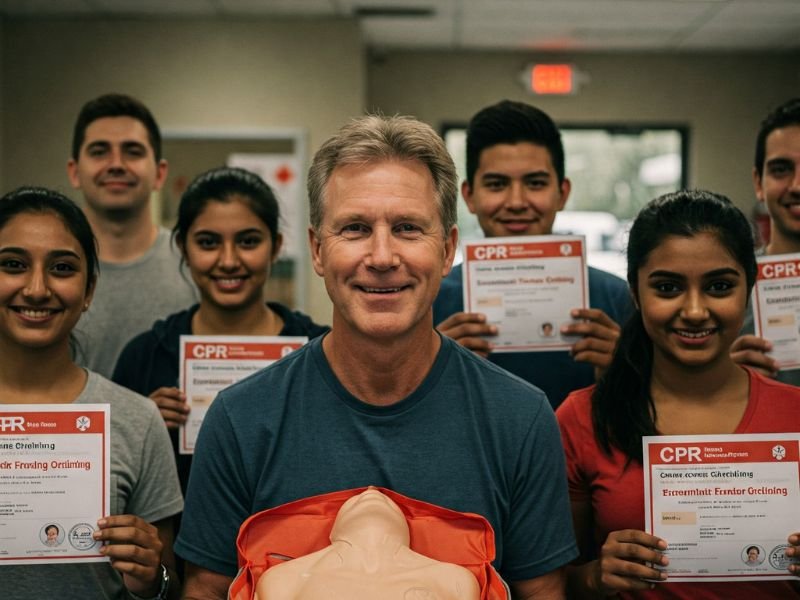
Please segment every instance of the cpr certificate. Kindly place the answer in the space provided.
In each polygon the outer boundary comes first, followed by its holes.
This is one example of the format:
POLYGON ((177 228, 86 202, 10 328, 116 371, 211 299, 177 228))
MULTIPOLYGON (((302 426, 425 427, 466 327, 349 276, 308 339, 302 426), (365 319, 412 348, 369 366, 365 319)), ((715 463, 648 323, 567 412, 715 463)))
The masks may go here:
POLYGON ((110 407, 106 404, 48 404, 24 405, 2 404, 0 408, 0 565, 108 561, 99 552, 101 545, 92 538, 98 519, 109 514, 110 450, 110 407))
POLYGON ((202 336, 182 335, 180 339, 180 386, 191 409, 186 424, 180 427, 179 448, 180 454, 193 454, 200 427, 207 411, 218 392, 251 374, 269 365, 308 342, 308 337, 258 336, 202 336))
POLYGON ((541 351, 568 350, 576 339, 571 336, 563 336, 560 332, 561 325, 574 322, 570 315, 571 309, 588 307, 588 275, 583 236, 546 236, 504 237, 464 242, 463 289, 465 311, 485 313, 488 323, 498 326, 498 335, 492 338, 495 352, 541 351))
POLYGON ((665 568, 670 582, 697 581, 776 580, 795 578, 786 570, 791 560, 784 555, 789 534, 800 531, 800 433, 693 436, 656 436, 643 438, 646 531, 667 540, 670 565, 665 568))
POLYGON ((772 355, 777 361, 781 369, 800 369, 800 253, 763 256, 757 258, 758 264, 757 280, 753 289, 753 307, 755 334, 772 341, 773 347, 772 355))

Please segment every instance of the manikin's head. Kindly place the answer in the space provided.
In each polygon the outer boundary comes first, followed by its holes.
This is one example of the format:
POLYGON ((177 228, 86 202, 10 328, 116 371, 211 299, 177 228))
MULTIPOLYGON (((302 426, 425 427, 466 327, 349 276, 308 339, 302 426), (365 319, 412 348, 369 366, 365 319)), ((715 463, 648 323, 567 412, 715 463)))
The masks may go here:
POLYGON ((330 537, 331 543, 340 540, 350 540, 358 536, 370 535, 374 532, 380 532, 386 537, 394 538, 406 546, 410 545, 409 527, 403 512, 396 503, 377 489, 371 487, 363 492, 350 498, 341 506, 331 531, 330 537))

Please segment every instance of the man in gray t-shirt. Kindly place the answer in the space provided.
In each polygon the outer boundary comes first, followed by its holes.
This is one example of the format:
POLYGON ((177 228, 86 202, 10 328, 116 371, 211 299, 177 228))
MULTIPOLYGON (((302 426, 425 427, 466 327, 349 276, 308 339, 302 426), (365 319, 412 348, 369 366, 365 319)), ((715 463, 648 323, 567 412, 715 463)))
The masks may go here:
POLYGON ((87 102, 81 110, 75 124, 67 172, 71 185, 83 193, 83 208, 98 241, 99 276, 93 302, 76 331, 81 353, 78 357, 85 366, 107 377, 111 377, 118 355, 128 340, 151 326, 154 321, 191 305, 196 299, 194 287, 180 271, 180 255, 170 244, 168 232, 153 223, 150 213, 150 195, 161 188, 167 176, 167 162, 161 157, 161 140, 158 126, 149 110, 136 99, 118 94, 108 94, 87 102))

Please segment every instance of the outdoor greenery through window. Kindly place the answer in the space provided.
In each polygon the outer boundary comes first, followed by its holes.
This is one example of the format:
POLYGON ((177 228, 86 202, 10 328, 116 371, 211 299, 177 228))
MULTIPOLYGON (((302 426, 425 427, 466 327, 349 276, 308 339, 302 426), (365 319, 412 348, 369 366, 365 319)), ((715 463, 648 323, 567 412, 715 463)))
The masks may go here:
MULTIPOLYGON (((688 130, 682 127, 664 126, 623 127, 619 126, 584 126, 562 125, 561 130, 565 150, 566 174, 572 183, 572 191, 565 210, 557 216, 553 232, 586 235, 589 264, 625 276, 625 235, 631 222, 642 206, 658 195, 686 187, 687 173, 688 130)), ((461 180, 465 180, 465 126, 445 126, 443 136, 455 163, 461 180)), ((458 222, 462 239, 476 239, 483 236, 474 216, 470 214, 461 199, 458 205, 458 222)))

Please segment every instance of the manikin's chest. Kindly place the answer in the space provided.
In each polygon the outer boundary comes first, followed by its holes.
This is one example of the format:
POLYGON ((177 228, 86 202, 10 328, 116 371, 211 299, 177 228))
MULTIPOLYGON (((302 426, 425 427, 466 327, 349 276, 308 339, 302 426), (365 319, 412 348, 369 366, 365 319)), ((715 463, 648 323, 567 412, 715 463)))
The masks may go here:
POLYGON ((319 573, 305 573, 305 583, 301 585, 294 600, 463 600, 459 594, 447 591, 444 582, 437 581, 427 574, 419 573, 374 576, 351 573, 336 573, 327 571, 319 573))

